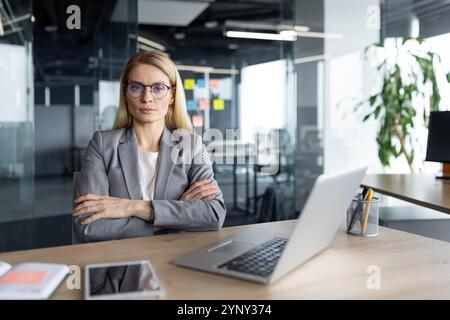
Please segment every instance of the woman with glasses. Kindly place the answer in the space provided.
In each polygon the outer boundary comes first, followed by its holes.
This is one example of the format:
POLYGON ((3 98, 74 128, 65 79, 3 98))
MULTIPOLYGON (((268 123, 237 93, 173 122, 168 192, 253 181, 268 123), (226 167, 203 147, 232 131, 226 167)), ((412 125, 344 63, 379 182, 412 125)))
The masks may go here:
POLYGON ((180 76, 173 61, 163 52, 153 51, 151 52, 140 52, 131 57, 125 66, 121 78, 119 108, 113 130, 95 132, 87 148, 82 170, 76 174, 74 184, 73 235, 73 243, 118 239, 163 233, 169 230, 215 230, 221 228, 225 218, 226 212, 222 193, 214 178, 211 162, 199 135, 194 133, 187 113, 185 97, 180 76))

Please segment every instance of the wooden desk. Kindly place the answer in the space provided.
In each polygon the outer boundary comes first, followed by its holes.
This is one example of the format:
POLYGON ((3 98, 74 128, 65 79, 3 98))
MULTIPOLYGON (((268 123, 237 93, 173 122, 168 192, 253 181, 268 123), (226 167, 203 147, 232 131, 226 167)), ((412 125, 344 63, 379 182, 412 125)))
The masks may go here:
MULTIPOLYGON (((285 237, 293 227, 295 220, 261 224, 226 228, 216 232, 183 233, 88 244, 6 253, 0 254, 0 260, 14 264, 28 261, 61 263, 80 266, 84 271, 84 266, 89 263, 96 263, 147 259, 152 262, 167 293, 165 299, 345 299, 396 299, 400 298, 431 299, 450 299, 450 244, 443 242, 391 229, 381 228, 379 237, 363 239, 345 234, 343 225, 331 246, 321 254, 310 260, 276 283, 269 286, 183 268, 175 266, 172 261, 177 257, 240 232, 256 231, 269 232, 285 237), (366 268, 376 264, 381 270, 381 290, 369 290, 366 285, 369 275, 366 268)), ((51 298, 56 299, 82 299, 84 294, 82 290, 68 290, 65 280, 51 298)), ((84 282, 84 275, 82 271, 82 287, 84 282)))
POLYGON ((362 185, 372 188, 374 191, 425 207, 450 214, 450 181, 441 180, 435 179, 435 175, 431 174, 374 174, 372 175, 366 175, 362 183, 362 185))

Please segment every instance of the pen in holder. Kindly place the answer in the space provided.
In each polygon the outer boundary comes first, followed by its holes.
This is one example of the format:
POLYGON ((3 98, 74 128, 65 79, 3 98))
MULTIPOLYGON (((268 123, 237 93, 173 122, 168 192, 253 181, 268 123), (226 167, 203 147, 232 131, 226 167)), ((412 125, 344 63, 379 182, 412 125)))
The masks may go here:
POLYGON ((347 231, 349 234, 358 235, 362 237, 368 237, 377 236, 379 232, 379 205, 380 199, 376 197, 372 197, 371 200, 362 200, 361 196, 357 197, 359 198, 354 198, 350 206, 347 211, 347 231))

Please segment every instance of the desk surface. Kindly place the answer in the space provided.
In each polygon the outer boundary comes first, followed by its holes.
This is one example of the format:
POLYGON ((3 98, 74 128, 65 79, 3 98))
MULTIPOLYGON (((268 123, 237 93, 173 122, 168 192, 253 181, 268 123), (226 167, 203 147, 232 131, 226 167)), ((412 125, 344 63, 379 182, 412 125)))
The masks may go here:
POLYGON ((363 186, 371 187, 374 191, 406 201, 432 209, 441 211, 450 214, 450 181, 435 179, 435 175, 431 174, 375 174, 371 175, 366 175, 362 183, 363 186))
MULTIPOLYGON (((0 260, 15 264, 27 261, 61 263, 83 267, 88 263, 96 263, 147 259, 152 262, 167 293, 165 299, 350 299, 372 298, 379 299, 416 298, 423 299, 450 299, 450 244, 448 243, 390 229, 381 228, 379 237, 363 239, 346 234, 342 226, 331 246, 321 254, 310 260, 274 284, 269 286, 183 268, 175 266, 172 261, 177 257, 240 232, 256 231, 271 232, 277 235, 286 236, 293 227, 296 220, 285 221, 228 228, 215 232, 183 233, 88 244, 6 253, 0 254, 0 260), (369 290, 366 284, 370 275, 367 270, 370 265, 378 266, 381 273, 381 290, 369 290)), ((69 290, 64 281, 52 297, 56 299, 83 299, 83 290, 69 290)))

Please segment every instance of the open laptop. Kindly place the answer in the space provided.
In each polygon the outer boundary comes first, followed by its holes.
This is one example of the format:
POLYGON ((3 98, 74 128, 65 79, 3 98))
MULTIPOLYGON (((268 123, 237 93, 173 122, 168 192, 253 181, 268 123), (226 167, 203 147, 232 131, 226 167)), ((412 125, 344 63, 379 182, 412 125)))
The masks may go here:
POLYGON ((283 238, 265 233, 250 233, 240 234, 209 246, 175 260, 176 265, 262 283, 273 283, 306 261, 326 248, 334 238, 337 231, 353 198, 356 193, 368 167, 365 167, 341 173, 330 175, 322 175, 317 178, 305 205, 289 238, 283 238))

